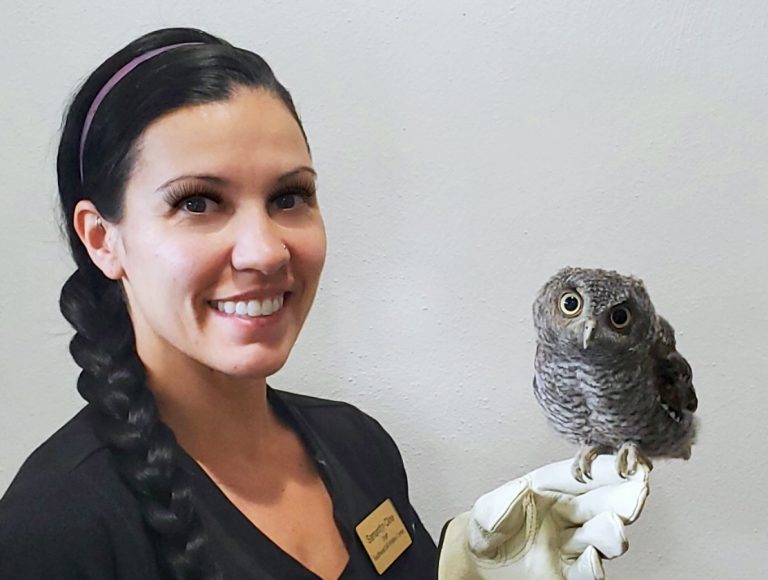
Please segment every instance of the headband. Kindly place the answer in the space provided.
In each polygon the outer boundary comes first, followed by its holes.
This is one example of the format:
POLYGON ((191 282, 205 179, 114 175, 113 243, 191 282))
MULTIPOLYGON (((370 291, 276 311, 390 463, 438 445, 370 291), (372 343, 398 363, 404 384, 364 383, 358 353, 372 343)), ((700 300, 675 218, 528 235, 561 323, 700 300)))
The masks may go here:
POLYGON ((102 88, 96 96, 86 116, 83 128, 81 135, 79 153, 79 160, 81 183, 83 182, 83 153, 87 135, 96 112, 101 103, 112 88, 129 73, 140 64, 159 54, 176 47, 197 44, 206 44, 202 42, 183 42, 151 50, 133 59, 117 71, 102 88))

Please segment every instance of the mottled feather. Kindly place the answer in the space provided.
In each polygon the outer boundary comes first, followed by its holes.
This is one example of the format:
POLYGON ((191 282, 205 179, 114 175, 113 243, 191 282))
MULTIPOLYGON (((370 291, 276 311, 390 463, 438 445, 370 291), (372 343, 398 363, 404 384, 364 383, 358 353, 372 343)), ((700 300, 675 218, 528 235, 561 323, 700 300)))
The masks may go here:
POLYGON ((676 349, 676 343, 673 329, 666 319, 658 315, 659 330, 657 339, 651 352, 656 362, 657 385, 661 401, 676 420, 681 420, 684 410, 695 412, 698 406, 698 401, 692 381, 692 370, 688 362, 676 349))

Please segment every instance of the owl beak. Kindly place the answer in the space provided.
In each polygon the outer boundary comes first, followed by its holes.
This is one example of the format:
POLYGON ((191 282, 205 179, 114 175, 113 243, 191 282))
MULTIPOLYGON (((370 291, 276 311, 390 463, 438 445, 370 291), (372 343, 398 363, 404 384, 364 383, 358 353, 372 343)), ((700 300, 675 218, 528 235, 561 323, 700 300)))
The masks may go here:
POLYGON ((586 349, 588 348, 588 344, 592 336, 597 325, 597 321, 593 318, 589 318, 584 324, 583 339, 583 348, 586 349))

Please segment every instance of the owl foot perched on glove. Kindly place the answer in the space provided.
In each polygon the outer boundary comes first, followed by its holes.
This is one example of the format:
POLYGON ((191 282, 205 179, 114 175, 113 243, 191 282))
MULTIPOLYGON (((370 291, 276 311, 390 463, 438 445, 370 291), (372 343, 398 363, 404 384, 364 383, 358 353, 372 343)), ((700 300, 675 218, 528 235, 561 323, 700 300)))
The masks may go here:
POLYGON ((591 464, 604 448, 596 445, 584 444, 580 448, 575 457, 571 467, 571 473, 576 480, 582 483, 586 482, 585 478, 591 479, 591 464))
POLYGON ((625 479, 635 474, 639 466, 642 465, 649 471, 653 470, 653 465, 650 459, 646 457, 634 442, 626 442, 618 449, 616 457, 616 468, 619 475, 625 479))
MULTIPOLYGON (((615 464, 618 475, 625 479, 636 473, 639 466, 643 466, 650 472, 653 468, 652 462, 639 448, 634 442, 624 442, 616 452, 615 464)), ((586 444, 581 446, 575 457, 571 466, 571 473, 576 480, 585 484, 587 479, 591 479, 591 465, 598 455, 611 451, 603 446, 586 444)))
POLYGON ((569 440, 581 446, 572 464, 571 473, 580 482, 590 478, 590 466, 598 454, 616 452, 616 470, 624 479, 635 472, 639 465, 652 468, 651 457, 689 458, 697 427, 694 415, 698 403, 692 380, 691 366, 677 350, 673 327, 657 314, 641 280, 612 271, 598 269, 564 268, 543 285, 534 303, 533 310, 537 341, 533 387, 536 398, 555 429, 569 440))

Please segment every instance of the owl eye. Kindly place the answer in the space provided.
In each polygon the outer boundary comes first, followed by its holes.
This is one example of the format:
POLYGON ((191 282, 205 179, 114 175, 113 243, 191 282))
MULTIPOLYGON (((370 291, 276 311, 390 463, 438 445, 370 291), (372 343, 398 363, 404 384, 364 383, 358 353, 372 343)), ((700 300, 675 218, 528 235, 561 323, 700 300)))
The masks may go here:
POLYGON ((629 309, 625 306, 617 306, 611 311, 610 316, 610 321, 613 326, 617 329, 621 329, 626 328, 629 324, 631 320, 631 313, 629 309))
POLYGON ((569 291, 562 294, 559 301, 559 307, 563 314, 568 317, 575 317, 581 312, 583 304, 581 296, 576 291, 569 291))

